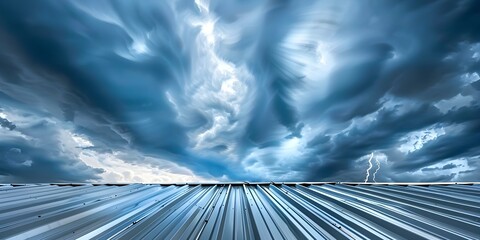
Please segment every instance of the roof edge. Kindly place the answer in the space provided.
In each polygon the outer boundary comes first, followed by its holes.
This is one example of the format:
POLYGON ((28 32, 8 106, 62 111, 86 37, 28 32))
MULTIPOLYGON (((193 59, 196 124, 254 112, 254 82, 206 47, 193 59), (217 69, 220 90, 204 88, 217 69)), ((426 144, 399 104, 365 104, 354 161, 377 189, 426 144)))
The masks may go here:
POLYGON ((173 185, 179 186, 186 185, 254 185, 319 185, 323 185, 327 184, 334 185, 387 185, 410 186, 415 186, 448 185, 473 185, 480 184, 480 182, 375 182, 308 182, 248 182, 244 182, 184 182, 162 183, 103 183, 99 182, 81 183, 70 183, 66 182, 62 183, 0 183, 0 186, 10 185, 11 186, 41 185, 47 185, 70 186, 82 186, 86 185, 101 186, 123 186, 135 184, 168 186, 173 185))

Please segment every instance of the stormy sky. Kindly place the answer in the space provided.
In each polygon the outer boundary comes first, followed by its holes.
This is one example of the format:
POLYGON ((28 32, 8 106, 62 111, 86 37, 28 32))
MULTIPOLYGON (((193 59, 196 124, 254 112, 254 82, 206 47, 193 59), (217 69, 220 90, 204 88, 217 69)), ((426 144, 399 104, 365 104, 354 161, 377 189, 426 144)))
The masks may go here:
POLYGON ((177 182, 236 181, 480 181, 480 1, 426 1, 422 0, 400 1, 218 0, 136 1, 71 0, 59 1, 0 1, 0 182, 177 182))

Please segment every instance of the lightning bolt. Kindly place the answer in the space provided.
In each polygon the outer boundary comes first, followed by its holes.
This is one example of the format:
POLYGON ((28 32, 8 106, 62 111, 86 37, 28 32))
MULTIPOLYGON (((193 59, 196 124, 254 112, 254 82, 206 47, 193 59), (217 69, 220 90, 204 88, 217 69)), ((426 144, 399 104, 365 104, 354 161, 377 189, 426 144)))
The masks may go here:
POLYGON ((376 184, 376 180, 375 180, 377 172, 379 171, 381 166, 379 161, 377 156, 376 158, 375 156, 376 165, 377 163, 377 168, 373 174, 373 180, 376 184))
POLYGON ((372 152, 370 157, 368 161, 369 165, 369 167, 366 171, 366 176, 364 182, 365 183, 367 183, 368 180, 370 175, 369 172, 372 168, 373 166, 371 161, 373 157, 373 152, 372 152))

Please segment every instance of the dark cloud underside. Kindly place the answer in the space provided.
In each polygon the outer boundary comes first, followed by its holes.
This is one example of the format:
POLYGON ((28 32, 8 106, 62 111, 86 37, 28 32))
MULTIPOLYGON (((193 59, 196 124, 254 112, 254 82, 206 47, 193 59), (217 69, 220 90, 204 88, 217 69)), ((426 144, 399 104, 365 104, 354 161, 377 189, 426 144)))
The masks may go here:
POLYGON ((69 182, 141 179, 154 181, 139 169, 157 169, 174 182, 186 179, 178 176, 190 176, 192 180, 355 181, 477 181, 480 153, 480 3, 476 1, 271 1, 83 1, 43 1, 30 2, 16 1, 0 1, 0 163, 0 182, 69 182))

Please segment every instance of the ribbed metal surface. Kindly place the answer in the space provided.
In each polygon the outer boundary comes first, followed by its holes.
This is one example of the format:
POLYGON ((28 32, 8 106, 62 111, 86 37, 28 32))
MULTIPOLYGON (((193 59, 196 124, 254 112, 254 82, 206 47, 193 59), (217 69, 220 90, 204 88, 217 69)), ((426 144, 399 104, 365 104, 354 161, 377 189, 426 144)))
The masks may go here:
POLYGON ((233 184, 211 184, 169 185, 147 184, 109 185, 74 184, 70 185, 48 184, 6 185, 0 186, 0 238, 25 239, 180 239, 402 239, 480 239, 480 184, 420 185, 402 185, 324 184, 237 183, 233 184))

